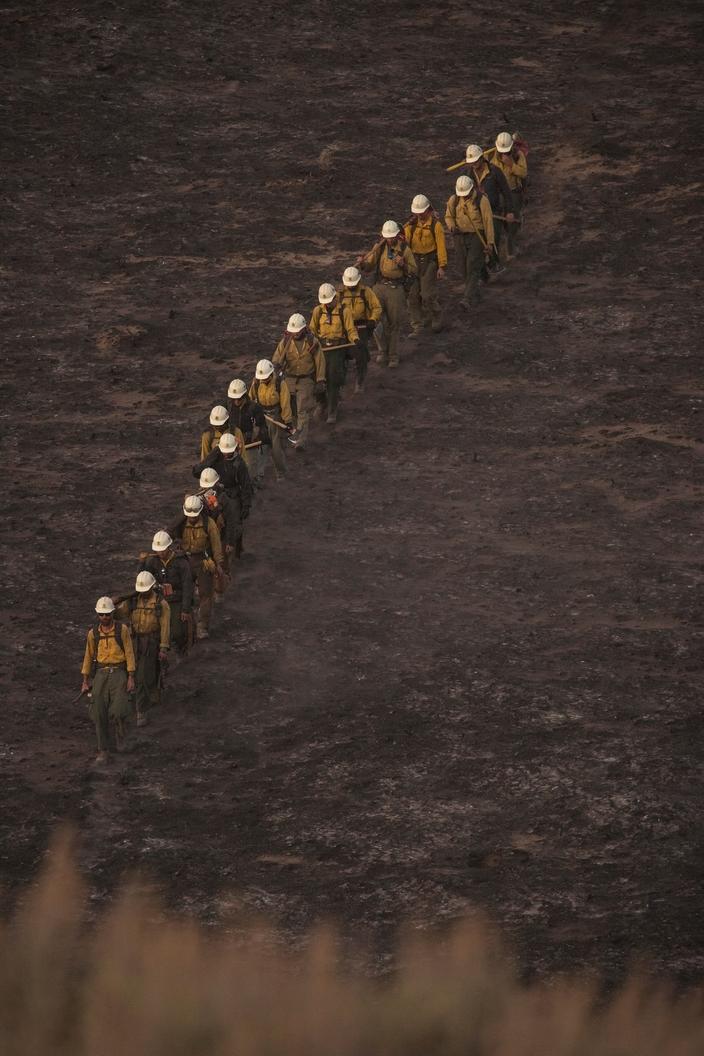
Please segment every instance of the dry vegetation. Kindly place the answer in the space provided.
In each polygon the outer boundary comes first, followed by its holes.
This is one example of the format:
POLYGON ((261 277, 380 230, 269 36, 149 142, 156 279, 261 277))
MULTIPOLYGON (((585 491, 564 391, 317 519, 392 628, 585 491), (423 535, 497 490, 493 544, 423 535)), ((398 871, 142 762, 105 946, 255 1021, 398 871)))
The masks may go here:
POLYGON ((697 1056, 704 1050, 704 1010, 701 991, 678 996, 647 979, 634 977, 606 1001, 600 999, 598 982, 575 979, 528 985, 521 983, 497 941, 481 923, 463 922, 442 938, 412 937, 402 943, 398 970, 389 979, 373 981, 343 970, 332 932, 324 928, 312 933, 303 953, 285 953, 273 933, 259 926, 210 934, 199 924, 165 918, 145 894, 130 886, 98 920, 88 925, 87 899, 66 838, 55 846, 42 877, 0 932, 0 1051, 6 1056, 117 1056, 122 1054, 160 1056, 248 1056, 338 1054, 342 1056, 464 1054, 470 1056, 697 1056))

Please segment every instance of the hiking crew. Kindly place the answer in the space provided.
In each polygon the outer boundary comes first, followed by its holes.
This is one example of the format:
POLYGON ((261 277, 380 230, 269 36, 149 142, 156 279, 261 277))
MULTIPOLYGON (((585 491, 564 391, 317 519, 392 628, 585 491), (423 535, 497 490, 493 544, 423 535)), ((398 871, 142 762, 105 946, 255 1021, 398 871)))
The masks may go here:
POLYGON ((339 346, 357 346, 358 336, 352 315, 348 307, 342 305, 334 286, 329 283, 323 283, 319 289, 318 295, 319 303, 313 310, 308 328, 319 341, 325 358, 325 407, 327 411, 327 424, 335 424, 341 391, 344 386, 346 377, 347 348, 339 346))
POLYGON ((326 362, 318 338, 308 329, 303 315, 296 313, 289 318, 285 333, 277 345, 271 362, 282 370, 295 408, 297 451, 303 450, 308 438, 310 418, 315 408, 315 398, 324 396, 326 383, 326 362))
POLYGON ((124 734, 124 722, 129 713, 128 693, 134 692, 135 659, 129 627, 125 623, 114 620, 115 606, 110 597, 104 596, 98 599, 95 609, 98 618, 95 624, 88 630, 82 668, 82 694, 89 694, 89 712, 95 725, 98 752, 95 761, 100 764, 107 762, 110 745, 110 722, 115 726, 115 740, 118 747, 124 734))
MULTIPOLYGON (((97 621, 87 632, 82 669, 81 696, 88 695, 90 714, 96 729, 98 763, 106 762, 112 739, 119 748, 130 707, 128 696, 134 691, 137 725, 144 726, 150 706, 158 700, 171 643, 183 656, 192 644, 194 618, 197 639, 209 638, 213 599, 221 600, 232 563, 243 551, 244 523, 249 516, 255 486, 262 487, 270 450, 277 482, 287 474, 287 442, 304 451, 316 400, 325 409, 327 424, 335 424, 349 360, 355 360, 355 393, 363 393, 370 357, 370 337, 375 334, 379 366, 398 367, 400 359, 400 333, 407 301, 413 338, 427 326, 436 334, 444 327, 436 280, 445 278, 447 251, 444 227, 426 195, 416 194, 411 203, 411 215, 401 229, 395 220, 384 221, 380 240, 343 273, 340 287, 323 282, 308 325, 302 313, 292 314, 270 360, 259 359, 250 388, 239 377, 230 381, 226 403, 211 408, 208 428, 201 433, 198 464, 192 467, 201 491, 184 497, 183 515, 170 532, 160 530, 153 536, 151 553, 143 553, 133 593, 116 599, 103 595, 96 604, 97 621), (362 271, 371 277, 372 286, 363 284, 362 271)), ((527 182, 527 144, 518 133, 500 132, 491 151, 470 143, 463 160, 450 165, 448 172, 467 166, 470 174, 460 175, 445 210, 445 226, 454 238, 464 285, 460 306, 468 310, 480 301, 480 281, 498 261, 497 240, 506 259, 513 257, 527 182)))
POLYGON ((437 278, 444 278, 447 261, 447 254, 444 231, 440 219, 434 211, 428 198, 423 193, 415 196, 411 204, 411 217, 404 226, 404 236, 417 265, 418 281, 412 284, 408 294, 408 304, 411 322, 411 337, 418 335, 424 326, 430 327, 435 334, 442 330, 442 316, 437 290, 437 278))
POLYGON ((150 571, 140 571, 136 577, 135 593, 118 602, 116 612, 119 617, 129 623, 133 640, 136 663, 135 680, 136 686, 135 701, 137 726, 145 726, 148 721, 147 712, 152 705, 160 701, 160 679, 167 661, 170 642, 170 607, 156 588, 156 580, 150 571))
POLYGON ((264 467, 262 459, 261 442, 266 433, 266 425, 261 408, 258 404, 249 398, 245 382, 240 379, 233 379, 228 389, 227 407, 230 425, 234 435, 241 433, 244 445, 242 454, 254 487, 262 487, 264 467), (248 448, 247 445, 257 443, 261 445, 248 448))
POLYGON ((278 481, 287 474, 286 455, 286 443, 289 435, 292 431, 292 413, 290 393, 287 383, 276 375, 274 366, 269 360, 263 359, 257 363, 255 377, 249 389, 249 396, 261 406, 266 422, 268 443, 265 452, 270 449, 274 468, 275 479, 278 481))
POLYGON ((496 255, 492 211, 487 196, 477 191, 472 178, 463 174, 456 180, 456 193, 448 200, 445 218, 446 225, 453 234, 464 283, 464 292, 459 304, 466 309, 476 306, 480 299, 480 283, 483 267, 496 255))
MULTIPOLYGON (((512 200, 512 218, 519 221, 522 215, 524 191, 528 173, 525 153, 519 149, 511 133, 502 132, 496 137, 495 148, 488 153, 488 160, 502 172, 510 189, 512 200)), ((504 258, 507 262, 514 256, 520 223, 507 223, 505 227, 504 258)))
POLYGON ((348 308, 358 335, 358 344, 351 350, 355 363, 356 369, 355 394, 363 392, 370 358, 369 343, 374 330, 382 315, 382 308, 378 298, 372 289, 361 282, 361 274, 357 267, 348 267, 343 273, 341 286, 337 290, 339 302, 343 309, 348 308))
POLYGON ((215 574, 223 572, 223 554, 219 531, 216 524, 205 512, 202 498, 197 495, 188 495, 183 504, 183 518, 177 522, 170 533, 173 539, 180 541, 181 547, 189 559, 192 574, 197 586, 198 600, 196 634, 198 639, 208 639, 213 599, 215 574))
POLYGON ((375 331, 378 353, 376 362, 381 366, 398 367, 400 356, 400 330, 404 319, 406 292, 418 275, 414 255, 405 243, 399 225, 393 220, 387 220, 382 227, 381 241, 376 243, 370 252, 357 259, 357 266, 364 272, 373 273, 373 290, 382 306, 382 328, 375 331))
POLYGON ((159 531, 153 537, 151 554, 143 555, 140 571, 149 571, 154 577, 163 597, 168 603, 170 610, 170 635, 171 643, 181 655, 188 651, 193 632, 193 579, 188 559, 184 554, 175 551, 171 537, 166 531, 159 531))

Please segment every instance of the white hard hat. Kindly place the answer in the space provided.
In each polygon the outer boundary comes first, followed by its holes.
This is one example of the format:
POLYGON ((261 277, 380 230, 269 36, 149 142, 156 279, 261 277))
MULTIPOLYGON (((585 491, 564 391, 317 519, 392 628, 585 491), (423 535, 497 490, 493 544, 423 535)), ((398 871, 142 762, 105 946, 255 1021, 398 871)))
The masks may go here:
POLYGON ((222 425, 229 419, 229 414, 226 408, 221 405, 217 405, 211 410, 210 417, 210 424, 217 427, 222 425))
POLYGON ((227 395, 232 399, 238 399, 242 397, 246 394, 247 388, 246 383, 240 379, 234 379, 230 384, 227 395))
POLYGON ((287 333, 295 334, 305 329, 306 325, 305 317, 299 313, 295 313, 289 317, 287 325, 287 333))
POLYGON ((467 175, 462 175, 457 179, 455 189, 457 196, 461 197, 465 197, 469 195, 474 185, 474 181, 467 175))
POLYGON ((257 380, 267 380, 274 372, 274 367, 271 361, 267 359, 260 359, 257 364, 255 374, 257 380))
POLYGON ((190 516, 195 517, 199 515, 203 508, 203 502, 200 496, 196 495, 190 495, 185 498, 183 509, 184 514, 188 517, 190 516))
POLYGON ((208 489, 213 488, 220 479, 219 473, 214 468, 208 467, 201 472, 199 480, 199 484, 201 488, 208 489))
POLYGON ((482 148, 476 144, 469 144, 466 149, 466 162, 472 164, 478 162, 483 156, 482 148))
POLYGON ((430 209, 430 201, 424 194, 418 194, 413 199, 411 205, 411 210, 413 214, 419 215, 430 209))
POLYGON ((319 287, 318 296, 319 302, 324 305, 332 302, 336 295, 335 287, 329 283, 324 283, 319 287))
POLYGON ((107 615, 113 613, 115 610, 115 604, 109 596, 103 596, 98 599, 94 610, 100 615, 107 615))
POLYGON ((383 238, 395 238, 400 232, 400 228, 396 221, 392 220, 387 220, 384 224, 382 228, 381 234, 383 238))
POLYGON ((224 454, 232 454, 237 448, 237 443, 234 434, 230 433, 223 433, 218 442, 219 449, 224 454))
POLYGON ((345 269, 342 278, 343 284, 348 287, 355 287, 361 280, 361 273, 356 267, 352 266, 345 269))
POLYGON ((496 148, 499 153, 510 153, 514 143, 513 136, 508 132, 502 132, 498 134, 495 142, 496 148))
POLYGON ((171 546, 173 541, 170 535, 165 531, 159 531, 154 535, 152 543, 152 550, 155 552, 163 552, 171 546))
POLYGON ((135 585, 135 589, 137 592, 144 593, 149 591, 155 586, 156 580, 151 572, 144 570, 137 575, 135 585))

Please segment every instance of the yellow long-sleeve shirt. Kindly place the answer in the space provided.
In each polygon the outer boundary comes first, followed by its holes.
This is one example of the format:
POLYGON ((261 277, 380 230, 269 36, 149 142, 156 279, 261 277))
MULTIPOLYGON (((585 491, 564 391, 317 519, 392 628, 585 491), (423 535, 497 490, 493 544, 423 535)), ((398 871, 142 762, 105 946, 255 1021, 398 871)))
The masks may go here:
POLYGON ((487 160, 501 169, 505 176, 511 190, 521 189, 527 174, 527 159, 523 153, 516 150, 512 153, 500 153, 494 148, 488 155, 487 160))
POLYGON ((352 314, 347 306, 341 305, 337 300, 329 305, 317 305, 313 310, 308 328, 322 341, 331 341, 342 343, 355 342, 359 339, 352 314))
MULTIPOLYGON (((254 380, 251 385, 249 391, 250 398, 258 402, 266 414, 281 420, 284 424, 290 424, 292 420, 292 414, 289 388, 283 379, 278 383, 274 374, 267 381, 254 380)), ((272 430, 278 427, 272 425, 272 430)))
POLYGON ((297 378, 313 376, 315 381, 325 381, 325 361, 318 339, 307 334, 303 339, 297 339, 291 335, 286 335, 279 342, 272 358, 273 365, 281 365, 286 374, 297 378))
POLYGON ((445 268, 447 264, 447 252, 444 232, 441 223, 431 213, 426 217, 419 217, 413 221, 408 221, 404 226, 404 232, 408 245, 414 254, 426 254, 436 252, 438 260, 438 268, 445 268))
POLYGON ((409 247, 398 240, 389 246, 384 240, 373 247, 371 251, 362 259, 361 268, 364 272, 378 271, 381 280, 398 281, 405 276, 417 276, 417 266, 412 252, 409 247), (396 259, 398 255, 402 257, 403 265, 399 264, 396 259))
POLYGON ((340 303, 348 308, 357 326, 366 321, 377 322, 381 319, 382 311, 381 303, 371 287, 365 286, 360 282, 356 287, 341 286, 338 290, 338 296, 340 303))
MULTIPOLYGON (((126 663, 127 673, 133 674, 136 667, 133 646, 129 628, 126 623, 121 623, 121 641, 117 642, 115 622, 105 631, 99 626, 97 649, 97 662, 99 666, 112 666, 126 663)), ((90 628, 87 633, 86 643, 81 672, 83 676, 87 678, 91 675, 93 664, 96 659, 96 646, 94 629, 90 628)))
POLYGON ((479 234, 489 247, 495 245, 495 236, 492 210, 487 197, 481 194, 478 203, 476 193, 472 193, 465 197, 454 195, 448 200, 445 221, 447 227, 452 232, 479 234))
POLYGON ((170 607, 166 601, 151 591, 138 597, 131 612, 129 601, 124 601, 117 606, 117 613, 120 619, 130 620, 132 635, 160 633, 160 649, 168 650, 170 642, 170 607))

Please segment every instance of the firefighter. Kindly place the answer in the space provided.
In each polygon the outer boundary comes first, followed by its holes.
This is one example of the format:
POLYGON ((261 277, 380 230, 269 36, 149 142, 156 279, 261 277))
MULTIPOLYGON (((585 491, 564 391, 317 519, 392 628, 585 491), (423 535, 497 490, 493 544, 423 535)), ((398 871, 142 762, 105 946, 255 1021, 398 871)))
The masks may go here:
POLYGON ((318 295, 319 303, 312 312, 309 328, 313 335, 319 340, 325 359, 325 406, 327 410, 327 424, 336 423, 341 390, 345 383, 346 373, 347 349, 339 346, 351 345, 356 347, 359 339, 352 315, 348 307, 343 305, 334 286, 329 283, 323 283, 319 289, 318 295))
POLYGON ((242 545, 243 523, 239 504, 227 494, 216 469, 207 468, 202 471, 199 481, 205 512, 216 522, 220 535, 223 552, 223 574, 215 577, 214 584, 214 597, 216 604, 223 600, 224 591, 232 573, 232 562, 242 555, 242 545))
POLYGON ((483 267, 496 256, 492 211, 487 196, 477 191, 472 178, 462 174, 456 181, 456 193, 448 200, 445 218, 446 227, 454 236, 458 257, 461 262, 464 290, 460 305, 467 310, 477 305, 480 299, 480 283, 483 267))
POLYGON ((429 326, 435 334, 442 330, 442 316, 437 290, 437 279, 444 279, 447 263, 447 254, 444 231, 440 219, 434 211, 428 198, 422 194, 414 196, 411 206, 411 217, 404 226, 404 236, 417 265, 418 279, 411 287, 408 294, 408 304, 411 320, 411 337, 419 335, 424 325, 429 326))
POLYGON ((109 596, 99 597, 96 605, 97 621, 87 632, 82 671, 82 694, 89 694, 89 712, 95 724, 97 743, 96 763, 104 764, 108 761, 110 745, 110 722, 114 723, 116 739, 119 745, 124 732, 124 722, 129 712, 128 694, 134 692, 135 659, 129 625, 114 619, 115 604, 109 596))
POLYGON ((135 592, 117 603, 116 612, 121 619, 129 622, 133 639, 136 663, 135 681, 136 685, 135 701, 137 726, 147 725, 149 708, 160 700, 160 677, 167 661, 170 642, 170 608, 158 589, 155 577, 148 571, 140 571, 136 577, 135 592))
POLYGON ((196 633, 198 639, 208 639, 212 607, 215 575, 223 572, 223 554, 219 531, 214 521, 205 514, 203 499, 198 495, 190 495, 185 498, 183 509, 183 516, 172 529, 170 533, 173 539, 179 541, 182 549, 189 559, 192 574, 197 585, 198 595, 197 628, 196 633))
MULTIPOLYGON (((512 198, 512 218, 519 221, 522 214, 524 191, 528 173, 526 156, 517 146, 513 135, 508 132, 502 132, 497 135, 494 149, 489 152, 488 158, 504 175, 510 189, 512 198)), ((515 254, 519 223, 506 223, 504 259, 509 262, 515 254)))
POLYGON ((417 268, 412 252, 405 243, 399 225, 393 220, 387 220, 382 227, 381 239, 369 253, 358 258, 357 265, 362 271, 373 273, 373 290, 382 306, 382 320, 381 335, 378 328, 375 333, 378 351, 377 364, 394 368, 398 367, 400 358, 400 331, 404 316, 406 292, 417 276, 417 268))
POLYGON ((216 447, 222 434, 230 431, 229 426, 229 416, 227 408, 221 405, 218 405, 212 408, 209 419, 210 423, 209 428, 202 433, 200 447, 200 456, 201 461, 205 459, 210 452, 216 447))
POLYGON ((171 642, 179 654, 187 652, 192 633, 193 579, 188 559, 185 555, 175 550, 171 536, 165 531, 158 531, 153 537, 151 553, 143 555, 140 571, 148 571, 154 576, 164 598, 169 605, 171 642))
POLYGON ((261 406, 267 424, 268 444, 263 448, 265 460, 270 448, 274 467, 275 479, 280 480, 287 474, 286 455, 287 438, 293 431, 290 391, 285 380, 277 377, 272 361, 261 359, 257 364, 254 379, 250 387, 249 396, 261 406))
POLYGON ((374 330, 382 315, 381 303, 373 290, 362 283, 361 274, 356 266, 346 268, 342 277, 342 286, 338 288, 339 301, 343 308, 348 308, 353 319, 358 336, 358 345, 353 349, 356 368, 355 394, 363 392, 370 358, 369 343, 374 330))
POLYGON ((233 379, 228 388, 227 408, 231 427, 235 436, 241 432, 244 444, 243 457, 252 481, 253 488, 263 487, 263 468, 261 456, 261 446, 248 447, 249 444, 261 444, 262 440, 267 434, 266 425, 261 407, 248 396, 246 383, 240 379, 233 379))
POLYGON ((304 316, 296 312, 289 318, 285 333, 277 345, 272 358, 272 363, 283 371, 291 396, 295 401, 296 429, 296 450, 302 451, 307 441, 310 418, 315 408, 315 398, 323 396, 325 392, 326 362, 319 340, 308 328, 304 316))

